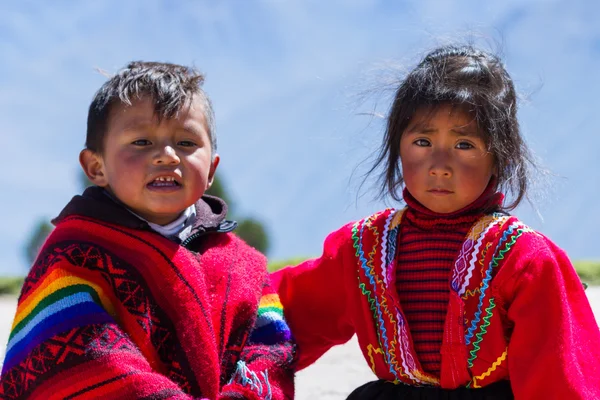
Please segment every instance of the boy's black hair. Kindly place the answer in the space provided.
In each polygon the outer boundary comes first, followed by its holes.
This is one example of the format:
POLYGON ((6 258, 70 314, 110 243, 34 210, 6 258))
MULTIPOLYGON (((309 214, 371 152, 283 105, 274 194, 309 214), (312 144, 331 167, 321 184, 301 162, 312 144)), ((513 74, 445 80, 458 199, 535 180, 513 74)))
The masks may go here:
POLYGON ((500 59, 496 55, 476 49, 471 46, 444 46, 430 52, 405 78, 396 91, 387 122, 386 131, 375 162, 369 173, 384 165, 386 169, 380 174, 382 196, 388 194, 398 202, 401 198, 400 191, 404 183, 400 160, 400 138, 418 109, 425 108, 431 111, 443 104, 449 104, 460 107, 473 115, 479 128, 484 135, 488 149, 493 155, 497 170, 497 186, 503 193, 512 195, 511 201, 502 208, 506 210, 514 209, 527 193, 529 167, 535 165, 528 149, 521 136, 517 116, 517 98, 513 82, 500 59))
POLYGON ((216 154, 216 138, 214 130, 214 113, 210 100, 201 87, 204 81, 204 76, 194 69, 188 67, 170 63, 134 61, 130 63, 105 82, 96 93, 89 107, 85 148, 101 155, 104 149, 104 139, 108 126, 111 110, 115 106, 124 104, 130 106, 134 100, 149 96, 154 104, 154 111, 159 120, 163 118, 173 118, 183 107, 187 105, 192 97, 202 102, 209 135, 211 142, 212 154, 216 154))

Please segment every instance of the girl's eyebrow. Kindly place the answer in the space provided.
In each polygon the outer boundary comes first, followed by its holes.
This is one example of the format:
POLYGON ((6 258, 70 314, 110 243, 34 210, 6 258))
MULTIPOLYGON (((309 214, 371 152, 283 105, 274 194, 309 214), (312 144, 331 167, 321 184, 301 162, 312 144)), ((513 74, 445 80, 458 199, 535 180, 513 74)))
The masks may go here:
POLYGON ((433 133, 437 132, 437 128, 431 126, 425 122, 420 122, 408 127, 406 132, 409 133, 433 133))
POLYGON ((456 127, 451 130, 451 131, 457 135, 459 136, 474 137, 481 137, 480 131, 469 128, 461 127, 456 127))

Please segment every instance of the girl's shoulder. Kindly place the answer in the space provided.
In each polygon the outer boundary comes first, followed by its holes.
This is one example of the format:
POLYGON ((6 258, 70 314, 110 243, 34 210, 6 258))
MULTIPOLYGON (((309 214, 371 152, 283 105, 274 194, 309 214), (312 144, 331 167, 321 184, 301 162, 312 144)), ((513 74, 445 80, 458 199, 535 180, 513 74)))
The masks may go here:
POLYGON ((385 230, 393 229, 398 226, 400 222, 405 209, 388 208, 372 214, 364 218, 346 225, 346 226, 351 225, 355 229, 363 229, 367 228, 372 229, 387 229, 385 230))
POLYGON ((388 208, 374 213, 363 218, 349 222, 328 234, 325 240, 325 250, 335 248, 353 248, 356 242, 374 235, 376 236, 394 229, 399 225, 403 211, 403 209, 388 208))
POLYGON ((576 276, 574 269, 565 251, 545 235, 530 227, 514 216, 509 216, 501 227, 500 231, 491 247, 493 251, 492 255, 501 267, 496 280, 498 284, 511 282, 515 284, 524 277, 553 276, 557 278, 566 274, 576 276))
POLYGON ((555 251, 564 252, 560 248, 545 235, 533 228, 532 228, 515 216, 506 214, 494 214, 492 217, 498 226, 496 242, 498 247, 505 247, 506 249, 522 255, 528 255, 538 257, 542 254, 557 252, 555 251))

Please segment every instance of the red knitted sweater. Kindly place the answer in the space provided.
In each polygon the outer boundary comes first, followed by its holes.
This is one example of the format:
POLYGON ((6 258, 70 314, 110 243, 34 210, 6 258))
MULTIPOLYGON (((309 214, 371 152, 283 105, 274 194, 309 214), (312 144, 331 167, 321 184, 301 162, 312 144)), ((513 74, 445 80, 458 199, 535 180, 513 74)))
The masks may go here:
POLYGON ((400 302, 409 324, 416 352, 425 371, 439 377, 441 358, 440 351, 443 337, 445 318, 448 306, 450 288, 448 284, 451 271, 465 237, 473 224, 487 211, 500 205, 503 198, 502 194, 494 192, 494 186, 492 182, 481 196, 472 203, 460 210, 447 214, 436 213, 423 206, 405 189, 403 195, 407 206, 400 227, 396 275, 396 286, 400 302))
POLYGON ((441 350, 441 365, 439 377, 429 373, 420 362, 416 348, 414 332, 396 288, 397 250, 406 240, 397 240, 404 211, 388 209, 342 227, 326 237, 322 257, 306 261, 296 267, 283 269, 273 274, 273 285, 277 290, 298 349, 297 370, 310 365, 332 346, 346 342, 356 334, 366 362, 379 379, 414 386, 431 386, 449 389, 464 387, 475 389, 508 379, 515 399, 600 399, 600 332, 579 278, 565 253, 544 236, 528 227, 514 217, 495 213, 483 216, 472 225, 454 262, 447 285, 449 292, 441 350))

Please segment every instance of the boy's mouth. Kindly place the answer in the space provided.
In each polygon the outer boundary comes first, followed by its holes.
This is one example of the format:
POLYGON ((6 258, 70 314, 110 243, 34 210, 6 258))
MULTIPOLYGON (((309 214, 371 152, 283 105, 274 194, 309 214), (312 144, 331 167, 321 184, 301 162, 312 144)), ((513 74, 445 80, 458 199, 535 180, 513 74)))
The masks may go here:
POLYGON ((147 186, 152 187, 177 187, 181 186, 181 182, 180 184, 174 177, 166 176, 162 176, 156 178, 147 185, 147 186))

